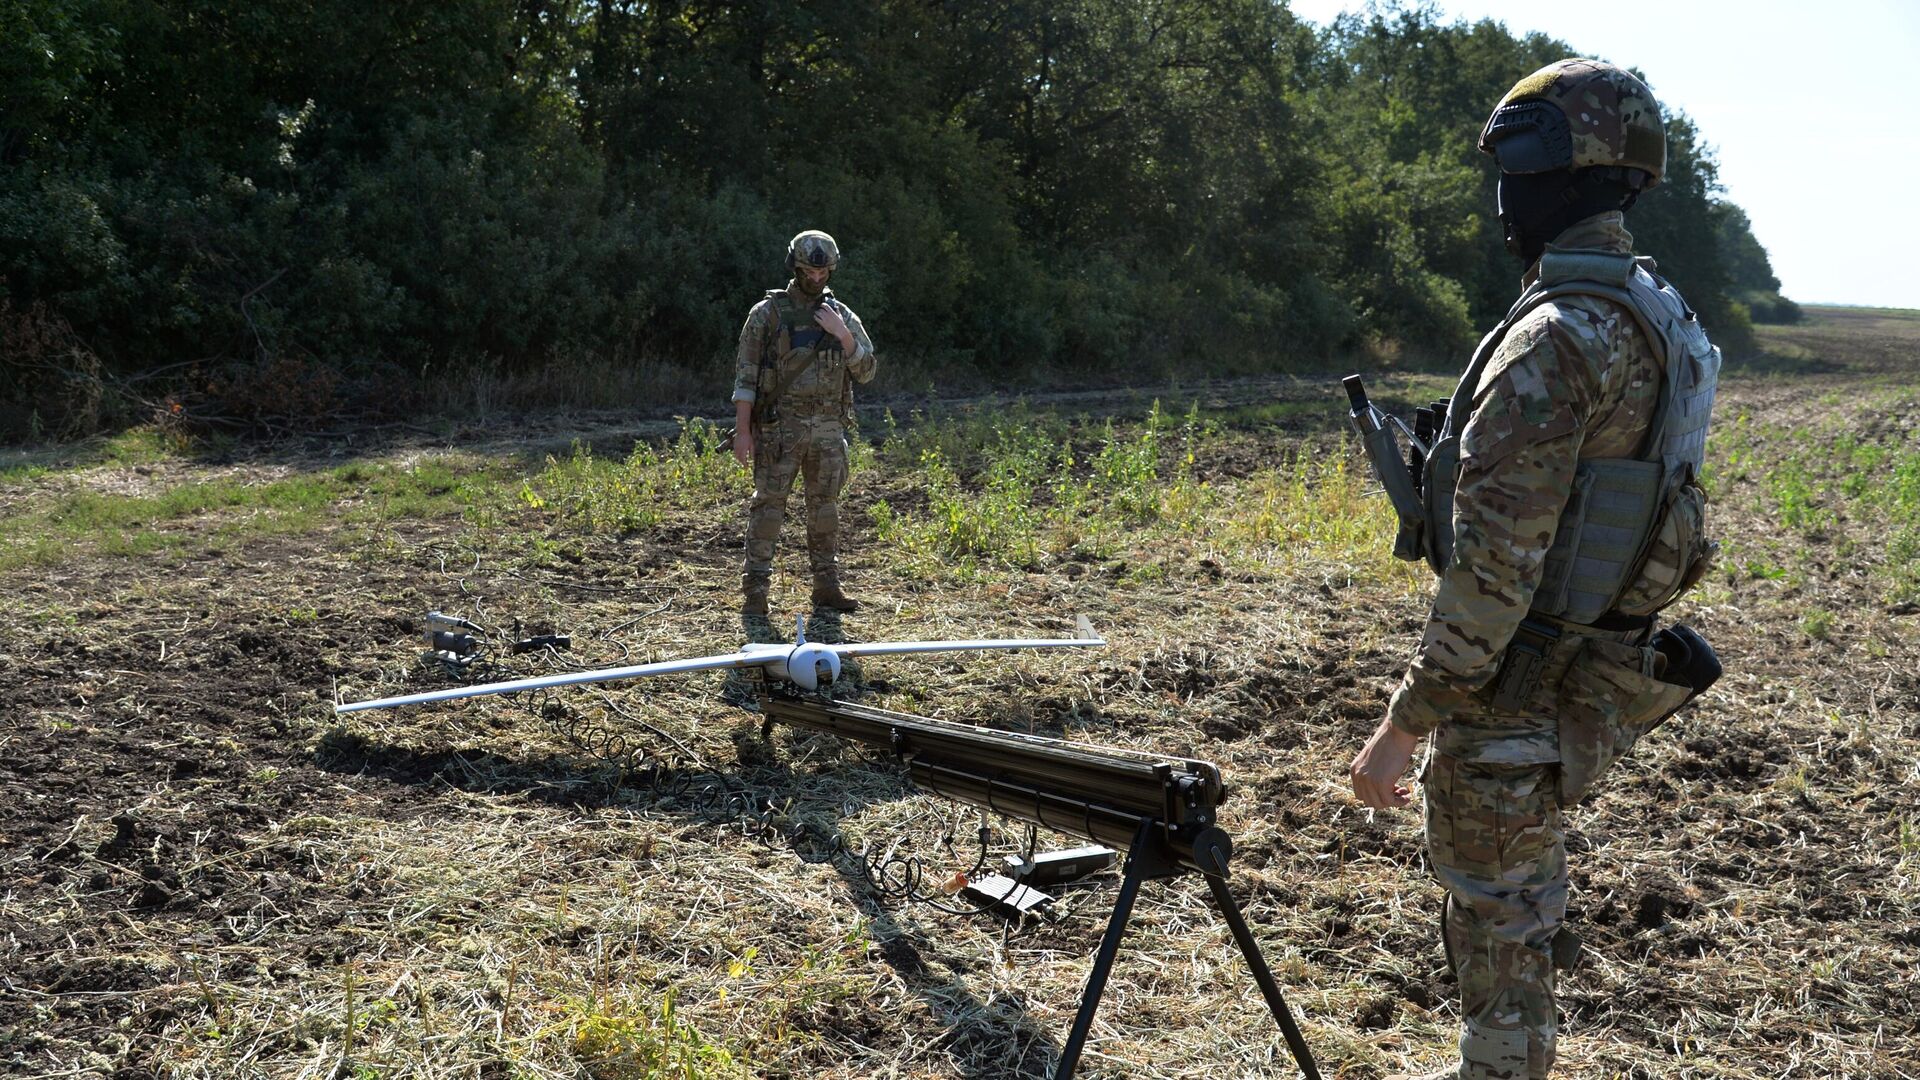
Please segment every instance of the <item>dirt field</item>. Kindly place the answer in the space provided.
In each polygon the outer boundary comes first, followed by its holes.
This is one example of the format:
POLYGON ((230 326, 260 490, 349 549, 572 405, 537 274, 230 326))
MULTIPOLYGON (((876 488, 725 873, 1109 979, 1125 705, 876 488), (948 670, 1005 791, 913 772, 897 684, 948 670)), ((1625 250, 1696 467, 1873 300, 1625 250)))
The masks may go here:
MULTIPOLYGON (((1065 893, 1051 918, 1022 927, 885 902, 833 850, 902 845, 938 879, 970 863, 975 820, 826 736, 762 735, 757 717, 721 702, 718 674, 568 692, 580 739, 520 701, 497 699, 334 718, 331 702, 446 684, 417 658, 421 614, 436 607, 494 627, 572 633, 571 652, 502 661, 514 673, 623 664, 734 647, 740 477, 716 473, 713 454, 632 462, 617 496, 567 445, 624 457, 634 429, 547 426, 514 435, 374 433, 346 442, 203 453, 167 440, 0 459, 0 1014, 0 1071, 46 1077, 1039 1077, 1055 1064, 1119 879, 1111 873, 1065 893)), ((1426 580, 1389 559, 1382 501, 1358 500, 1333 382, 1289 381, 1167 395, 1205 430, 1156 435, 1140 401, 1096 398, 1022 407, 1029 432, 1065 431, 1075 464, 1151 505, 1128 513, 1098 505, 1033 523, 999 497, 1037 451, 961 453, 995 406, 961 409, 938 458, 866 453, 849 494, 848 586, 869 602, 844 628, 857 639, 1067 634, 1083 612, 1112 640, 1105 651, 868 661, 873 703, 932 716, 1213 760, 1233 788, 1221 822, 1237 843, 1231 882, 1327 1076, 1362 1080, 1443 1060, 1457 1024, 1414 812, 1368 814, 1346 792, 1344 767, 1382 710, 1417 636, 1426 580), (956 497, 1015 538, 962 536, 939 512, 956 497), (1149 473, 1123 475, 1123 451, 1146 428, 1149 473), (1123 412, 1115 435, 1080 413, 1123 412)), ((1766 355, 1729 368, 1709 460, 1722 565, 1675 613, 1713 640, 1729 670, 1719 687, 1643 745, 1569 821, 1580 964, 1563 978, 1562 1076, 1920 1078, 1920 1071, 1920 535, 1920 316, 1817 308, 1803 327, 1762 330, 1766 355)), ((1287 1050, 1199 880, 1147 884, 1094 1027, 1081 1076, 1290 1076, 1287 1050)), ((805 555, 790 523, 775 606, 798 608, 805 555)), ((1425 401, 1438 380, 1384 379, 1385 397, 1425 401)))

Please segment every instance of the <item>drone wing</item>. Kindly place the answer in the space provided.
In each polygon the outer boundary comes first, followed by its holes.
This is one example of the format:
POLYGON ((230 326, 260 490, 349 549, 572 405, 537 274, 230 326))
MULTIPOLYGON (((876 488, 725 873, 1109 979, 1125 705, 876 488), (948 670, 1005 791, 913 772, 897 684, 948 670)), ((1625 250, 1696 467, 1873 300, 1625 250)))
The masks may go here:
POLYGON ((969 639, 899 642, 880 642, 822 646, 843 657, 875 655, 1006 649, 1025 649, 1071 647, 1096 647, 1106 645, 1106 641, 1097 636, 1060 639, 969 639))
POLYGON ((336 705, 335 714, 383 708, 427 703, 572 685, 606 682, 638 677, 716 669, 761 666, 785 658, 786 649, 775 651, 742 652, 608 669, 593 670, 450 688, 435 691, 336 705))

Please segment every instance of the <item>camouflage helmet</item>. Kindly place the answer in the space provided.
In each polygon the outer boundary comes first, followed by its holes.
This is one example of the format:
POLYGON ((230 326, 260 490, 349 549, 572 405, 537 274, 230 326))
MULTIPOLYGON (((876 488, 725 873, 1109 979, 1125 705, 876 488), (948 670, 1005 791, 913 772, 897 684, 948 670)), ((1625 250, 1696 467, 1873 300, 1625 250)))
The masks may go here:
POLYGON ((815 230, 807 230, 796 235, 789 243, 786 254, 786 266, 791 271, 802 265, 832 270, 836 268, 839 260, 839 252, 835 240, 826 232, 815 230))
POLYGON ((1479 149, 1496 157, 1502 172, 1524 174, 1602 167, 1621 170, 1621 178, 1636 189, 1652 187, 1663 176, 1666 160, 1666 142, 1660 109, 1648 86, 1626 70, 1602 61, 1570 58, 1547 66, 1519 80, 1494 109, 1479 138, 1479 149))

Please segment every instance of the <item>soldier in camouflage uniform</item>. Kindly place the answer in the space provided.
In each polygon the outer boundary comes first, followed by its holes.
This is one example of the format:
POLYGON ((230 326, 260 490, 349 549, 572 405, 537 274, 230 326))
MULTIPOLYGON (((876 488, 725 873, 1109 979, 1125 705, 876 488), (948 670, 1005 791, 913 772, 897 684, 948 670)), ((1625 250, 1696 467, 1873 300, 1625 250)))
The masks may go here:
POLYGON ((1556 1057, 1555 955, 1568 964, 1578 941, 1563 931, 1568 885, 1562 812, 1615 757, 1687 699, 1688 689, 1663 680, 1667 658, 1653 647, 1653 613, 1695 582, 1711 559, 1701 520, 1704 498, 1693 481, 1720 359, 1686 311, 1654 312, 1645 297, 1678 296, 1652 273, 1651 260, 1633 260, 1623 213, 1665 168, 1664 128, 1651 92, 1627 71, 1596 61, 1568 60, 1549 66, 1518 82, 1491 115, 1479 144, 1500 163, 1500 207, 1509 249, 1527 265, 1522 301, 1483 343, 1453 399, 1445 430, 1457 433, 1457 474, 1429 472, 1427 554, 1441 576, 1421 644, 1380 725, 1350 767, 1354 792, 1371 808, 1406 805, 1411 790, 1401 782, 1420 737, 1434 737, 1422 774, 1429 864, 1448 894, 1441 937, 1461 991, 1460 1062, 1427 1078, 1546 1078, 1556 1057), (1609 534, 1626 554, 1607 555, 1609 534))
POLYGON ((768 602, 775 546, 796 474, 804 477, 807 541, 816 611, 833 616, 859 606, 842 591, 838 570, 838 499, 848 475, 847 435, 852 413, 852 382, 870 382, 877 368, 872 344, 859 318, 826 287, 839 259, 837 244, 827 233, 809 230, 793 237, 785 260, 793 276, 784 289, 771 290, 748 314, 737 347, 733 399, 737 413, 733 449, 738 461, 753 470, 754 492, 749 505, 743 576, 743 618, 750 640, 770 640, 768 602))

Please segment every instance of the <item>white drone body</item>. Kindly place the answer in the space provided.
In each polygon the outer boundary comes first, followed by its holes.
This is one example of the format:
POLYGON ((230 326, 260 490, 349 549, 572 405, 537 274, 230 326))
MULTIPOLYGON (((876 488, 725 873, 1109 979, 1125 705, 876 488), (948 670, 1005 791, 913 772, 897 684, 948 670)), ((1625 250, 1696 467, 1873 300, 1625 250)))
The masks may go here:
POLYGON ((1077 637, 1058 639, 975 639, 845 644, 809 643, 804 636, 804 616, 797 619, 794 643, 748 643, 733 653, 617 668, 583 671, 469 686, 335 705, 335 714, 641 677, 719 669, 759 668, 768 675, 809 691, 831 684, 840 674, 843 658, 869 655, 1042 648, 1105 646, 1084 616, 1079 617, 1077 637))

